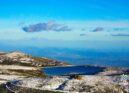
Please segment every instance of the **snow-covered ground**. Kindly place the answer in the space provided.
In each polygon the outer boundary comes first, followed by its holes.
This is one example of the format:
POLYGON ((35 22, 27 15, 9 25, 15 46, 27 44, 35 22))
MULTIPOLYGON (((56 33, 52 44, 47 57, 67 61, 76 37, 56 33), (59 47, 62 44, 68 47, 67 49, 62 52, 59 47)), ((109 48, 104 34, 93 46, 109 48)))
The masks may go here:
POLYGON ((21 70, 37 70, 37 68, 33 67, 20 66, 16 65, 0 65, 0 70, 2 69, 6 70, 9 69, 12 70, 10 69, 21 70))
POLYGON ((63 91, 69 93, 124 93, 125 90, 126 92, 127 93, 129 92, 129 82, 127 81, 128 82, 124 81, 121 81, 120 77, 116 76, 118 77, 102 76, 81 76, 81 79, 69 79, 68 77, 64 76, 57 76, 50 78, 35 78, 33 77, 27 78, 19 76, 11 75, 13 76, 0 75, 0 79, 11 80, 20 80, 21 83, 20 84, 21 87, 25 87, 30 88, 42 90, 50 90, 57 91, 55 90, 63 91))

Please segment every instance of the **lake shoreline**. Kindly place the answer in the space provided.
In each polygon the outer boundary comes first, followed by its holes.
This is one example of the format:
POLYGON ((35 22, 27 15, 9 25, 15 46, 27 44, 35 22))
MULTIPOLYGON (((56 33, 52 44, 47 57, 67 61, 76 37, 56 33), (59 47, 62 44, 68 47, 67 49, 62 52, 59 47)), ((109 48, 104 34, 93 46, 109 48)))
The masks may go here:
MULTIPOLYGON (((114 93, 122 93, 120 92, 123 91, 127 91, 129 92, 126 87, 128 87, 129 85, 129 81, 128 83, 129 78, 125 78, 127 79, 123 81, 121 81, 121 78, 129 75, 129 74, 125 72, 129 72, 129 69, 127 68, 107 67, 102 71, 94 75, 89 75, 65 76, 50 76, 46 75, 44 71, 41 70, 42 67, 54 68, 55 67, 78 67, 78 66, 66 64, 66 63, 46 58, 38 58, 18 52, 13 52, 9 53, 2 53, 1 55, 0 74, 0 85, 6 84, 9 82, 11 82, 18 81, 15 87, 20 86, 20 89, 23 89, 24 93, 27 91, 34 93, 34 91, 39 92, 37 91, 42 91, 42 92, 47 90, 48 93, 55 93, 59 91, 59 93, 61 92, 68 93, 79 93, 87 91, 94 93, 100 93, 101 89, 102 89, 105 91, 111 91, 111 92, 114 91, 114 86, 116 90, 114 93), (128 86, 123 85, 125 84, 124 81, 126 81, 126 85, 128 86), (124 73, 125 75, 125 76, 123 75, 124 73)), ((0 91, 7 93, 6 89, 1 86, 0 87, 0 91)), ((82 65, 80 66, 89 67, 96 67, 100 68, 103 66, 92 66, 82 65)), ((11 86, 9 87, 13 90, 18 90, 11 86)), ((102 90, 102 93, 110 93, 108 92, 103 92, 102 90)), ((82 70, 79 68, 78 68, 78 69, 82 70)), ((56 70, 51 70, 54 71, 56 70)))

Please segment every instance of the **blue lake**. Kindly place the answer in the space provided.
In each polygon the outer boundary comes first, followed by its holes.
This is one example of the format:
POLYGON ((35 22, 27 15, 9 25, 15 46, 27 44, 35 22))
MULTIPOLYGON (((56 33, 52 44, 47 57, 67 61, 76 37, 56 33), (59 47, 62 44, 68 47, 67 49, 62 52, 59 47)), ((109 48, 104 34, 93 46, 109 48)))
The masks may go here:
POLYGON ((105 68, 104 67, 100 67, 86 66, 67 66, 63 67, 52 67, 42 68, 42 69, 46 75, 50 76, 63 75, 71 75, 75 74, 82 75, 93 75, 103 71, 105 68))

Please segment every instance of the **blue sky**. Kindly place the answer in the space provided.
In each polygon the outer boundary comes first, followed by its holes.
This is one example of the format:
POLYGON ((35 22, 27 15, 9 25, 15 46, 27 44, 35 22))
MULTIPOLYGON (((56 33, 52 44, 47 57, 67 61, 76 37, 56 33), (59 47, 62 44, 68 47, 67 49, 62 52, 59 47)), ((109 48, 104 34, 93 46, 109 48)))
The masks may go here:
MULTIPOLYGON (((52 41, 55 42, 55 43, 60 46, 64 44, 60 43, 61 42, 67 42, 65 41, 71 42, 71 45, 70 44, 68 45, 73 47, 79 45, 80 44, 79 48, 85 45, 84 43, 90 42, 91 41, 92 42, 90 46, 95 46, 94 47, 98 45, 94 45, 94 42, 99 44, 99 46, 104 46, 105 42, 111 42, 108 44, 117 47, 129 47, 129 44, 126 42, 129 42, 129 0, 0 0, 0 42, 5 41, 3 42, 10 43, 10 41, 15 42, 16 45, 19 44, 19 41, 25 42, 22 44, 34 46, 38 41, 38 46, 42 46, 44 45, 42 41, 46 43, 45 44, 51 46, 55 46, 47 42, 52 41), (30 33, 23 31, 22 27, 29 27, 30 25, 34 25, 40 23, 46 23, 46 25, 49 21, 53 21, 55 23, 53 24, 61 25, 69 27, 73 31, 59 31, 61 32, 53 31, 42 31, 38 32, 30 33), (95 30, 99 28, 102 30, 98 31, 95 30), (27 41, 28 39, 31 43, 26 43, 27 41), (76 42, 76 45, 75 43, 72 45, 73 42, 76 42), (81 44, 77 42, 83 42, 81 44), (112 45, 115 43, 116 41, 116 45, 112 45), (125 43, 124 42, 126 43, 122 45, 121 43, 125 43), (59 43, 57 43, 58 40, 59 43), (104 42, 102 43, 99 42, 104 42)), ((64 43, 65 47, 68 47, 65 45, 64 43)))
POLYGON ((1 20, 3 18, 14 18, 12 19, 19 18, 20 19, 24 18, 26 19, 30 17, 33 18, 37 17, 44 18, 42 17, 46 18, 61 19, 61 20, 63 19, 72 20, 70 19, 77 20, 95 20, 93 19, 100 20, 124 20, 129 19, 129 11, 128 13, 129 7, 129 0, 91 0, 19 0, 1 0, 0 3, 0 12, 1 12, 0 16, 1 20))

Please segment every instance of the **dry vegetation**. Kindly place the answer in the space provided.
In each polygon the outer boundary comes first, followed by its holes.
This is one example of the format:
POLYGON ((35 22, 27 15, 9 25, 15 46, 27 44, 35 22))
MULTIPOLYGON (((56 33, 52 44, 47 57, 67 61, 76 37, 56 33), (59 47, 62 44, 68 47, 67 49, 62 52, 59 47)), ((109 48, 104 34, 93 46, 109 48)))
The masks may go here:
POLYGON ((13 70, 15 69, 9 71, 13 72, 11 73, 15 72, 19 74, 19 75, 31 77, 35 77, 46 78, 47 76, 43 74, 43 71, 39 70, 13 70))

